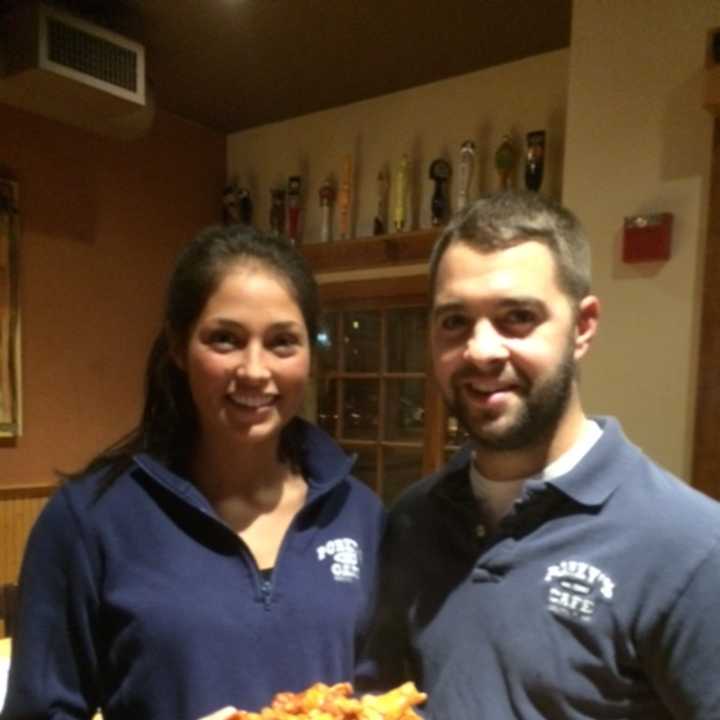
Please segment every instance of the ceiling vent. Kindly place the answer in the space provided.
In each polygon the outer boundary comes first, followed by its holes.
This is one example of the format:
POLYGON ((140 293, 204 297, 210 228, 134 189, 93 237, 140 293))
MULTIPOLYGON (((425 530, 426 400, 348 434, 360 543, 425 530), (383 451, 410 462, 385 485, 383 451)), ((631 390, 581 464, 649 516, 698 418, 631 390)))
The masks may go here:
POLYGON ((134 113, 146 106, 145 51, 142 45, 116 33, 41 3, 22 3, 23 7, 0 18, 4 43, 0 79, 0 101, 72 124, 90 128, 99 121, 134 113))

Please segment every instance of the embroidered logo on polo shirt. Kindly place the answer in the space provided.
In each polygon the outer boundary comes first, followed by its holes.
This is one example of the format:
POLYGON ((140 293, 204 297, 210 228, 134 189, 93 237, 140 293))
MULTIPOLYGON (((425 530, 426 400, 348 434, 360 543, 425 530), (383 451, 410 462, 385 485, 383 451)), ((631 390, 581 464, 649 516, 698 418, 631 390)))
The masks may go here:
POLYGON ((359 581, 362 552, 357 541, 351 538, 338 538, 324 543, 316 548, 317 555, 320 562, 330 561, 330 571, 337 582, 354 582, 359 581))
POLYGON ((572 560, 565 560, 547 568, 544 581, 551 584, 548 593, 548 609, 553 613, 589 622, 594 614, 597 602, 600 598, 606 601, 612 600, 616 583, 601 570, 588 563, 572 560))

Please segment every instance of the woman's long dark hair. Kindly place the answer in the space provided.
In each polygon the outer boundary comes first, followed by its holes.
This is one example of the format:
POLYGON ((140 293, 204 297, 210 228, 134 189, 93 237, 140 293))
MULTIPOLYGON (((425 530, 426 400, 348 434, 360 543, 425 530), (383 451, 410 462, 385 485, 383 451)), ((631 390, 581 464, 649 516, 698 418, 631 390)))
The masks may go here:
MULTIPOLYGON (((316 283, 302 256, 284 239, 265 235, 247 226, 209 227, 199 233, 180 254, 171 277, 166 298, 163 327, 153 343, 147 362, 145 377, 145 401, 139 424, 134 430, 98 455, 80 472, 62 474, 63 479, 73 479, 103 469, 108 483, 116 478, 131 465, 133 454, 147 452, 175 471, 186 470, 198 429, 197 415, 186 376, 173 359, 172 349, 185 349, 193 327, 210 297, 230 269, 246 263, 257 265, 273 273, 287 288, 300 307, 311 344, 315 340, 318 317, 318 300, 316 283)), ((282 431, 280 443, 280 456, 297 466, 299 460, 297 443, 290 425, 282 431)))

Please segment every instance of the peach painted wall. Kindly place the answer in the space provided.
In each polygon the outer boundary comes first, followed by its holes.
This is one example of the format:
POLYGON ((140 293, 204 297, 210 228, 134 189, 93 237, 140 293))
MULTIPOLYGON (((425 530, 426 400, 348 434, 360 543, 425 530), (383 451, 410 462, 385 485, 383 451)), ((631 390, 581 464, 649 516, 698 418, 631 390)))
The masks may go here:
POLYGON ((563 200, 583 219, 593 247, 594 286, 604 306, 598 339, 584 364, 583 391, 587 411, 618 415, 628 435, 656 460, 686 479, 690 479, 693 440, 700 295, 707 223, 713 118, 702 106, 704 64, 708 31, 720 26, 720 4, 715 0, 632 0, 625 2, 573 1, 563 200), (674 213, 672 258, 667 262, 630 265, 620 262, 621 227, 625 215, 664 211, 674 213))
POLYGON ((54 481, 53 469, 77 469, 96 451, 118 438, 135 423, 140 407, 145 356, 158 325, 163 291, 170 267, 179 247, 202 226, 219 221, 225 170, 225 136, 159 112, 150 135, 135 141, 110 140, 5 106, 0 106, 0 171, 19 181, 22 230, 20 245, 20 299, 22 319, 24 435, 16 441, 0 445, 0 491, 3 487, 47 484, 54 481))

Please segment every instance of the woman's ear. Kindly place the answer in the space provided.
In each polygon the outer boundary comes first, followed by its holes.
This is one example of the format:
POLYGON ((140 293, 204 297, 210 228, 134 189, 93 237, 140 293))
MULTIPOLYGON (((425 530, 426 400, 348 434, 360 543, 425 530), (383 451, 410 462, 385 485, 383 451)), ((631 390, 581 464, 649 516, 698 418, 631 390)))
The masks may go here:
POLYGON ((183 372, 186 370, 185 353, 185 348, 183 343, 172 333, 166 329, 165 332, 170 356, 175 365, 183 372))
POLYGON ((580 359, 588 352, 590 344, 597 332, 600 312, 600 304, 598 298, 592 295, 588 295, 580 301, 576 312, 575 343, 575 350, 574 355, 576 360, 580 359))

